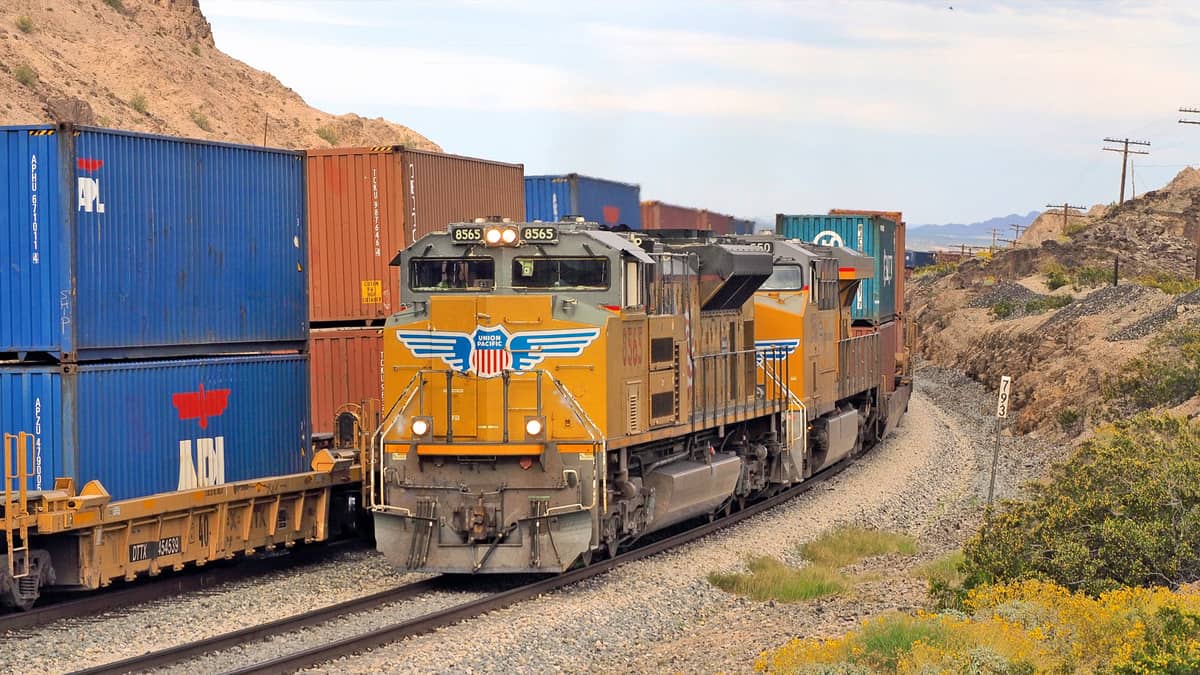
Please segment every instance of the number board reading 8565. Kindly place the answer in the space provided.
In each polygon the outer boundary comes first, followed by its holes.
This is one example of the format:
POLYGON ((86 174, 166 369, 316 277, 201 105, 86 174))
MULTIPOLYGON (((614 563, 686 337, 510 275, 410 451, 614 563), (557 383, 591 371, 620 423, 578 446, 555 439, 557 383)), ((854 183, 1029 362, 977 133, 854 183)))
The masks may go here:
POLYGON ((520 228, 520 238, 524 243, 543 244, 550 244, 557 243, 558 239, 558 232, 557 228, 541 225, 525 225, 520 228))
POLYGON ((471 244, 482 243, 484 240, 484 228, 477 226, 462 226, 453 228, 450 233, 452 241, 456 244, 471 244))

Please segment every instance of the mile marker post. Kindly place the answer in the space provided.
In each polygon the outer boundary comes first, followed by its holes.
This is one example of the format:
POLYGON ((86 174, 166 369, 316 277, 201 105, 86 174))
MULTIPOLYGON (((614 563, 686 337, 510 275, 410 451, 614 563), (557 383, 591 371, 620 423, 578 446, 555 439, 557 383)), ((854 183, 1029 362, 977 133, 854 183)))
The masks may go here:
POLYGON ((1002 376, 999 390, 996 416, 994 453, 989 484, 987 507, 989 513, 993 502, 995 480, 1001 444, 1001 432, 1002 420, 1006 419, 1010 400, 1011 376, 1002 376))

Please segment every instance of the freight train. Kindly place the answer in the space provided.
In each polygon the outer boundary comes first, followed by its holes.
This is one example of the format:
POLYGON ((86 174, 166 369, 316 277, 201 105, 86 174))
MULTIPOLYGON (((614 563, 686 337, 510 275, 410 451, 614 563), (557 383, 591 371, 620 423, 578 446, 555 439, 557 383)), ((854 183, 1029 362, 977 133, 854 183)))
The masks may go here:
POLYGON ((616 232, 585 223, 491 221, 461 222, 417 241, 396 257, 405 309, 389 317, 384 329, 386 413, 370 449, 368 487, 378 549, 397 566, 414 570, 455 573, 555 573, 619 551, 643 535, 692 518, 717 515, 787 488, 873 445, 896 424, 907 405, 912 382, 902 369, 883 370, 899 345, 876 326, 853 330, 853 305, 861 284, 875 275, 876 260, 843 247, 818 246, 776 236, 726 236, 700 231, 616 232))
MULTIPOLYGON (((651 234, 620 233, 589 223, 452 222, 483 213, 524 213, 523 167, 389 146, 294 152, 62 125, 0 128, 0 282, 0 362, 0 416, 5 472, 0 498, 0 606, 28 609, 45 588, 82 590, 357 531, 367 501, 381 529, 380 547, 404 567, 468 571, 553 571, 616 550, 648 532, 688 518, 728 510, 797 482, 869 445, 895 425, 909 391, 903 347, 886 299, 862 311, 863 289, 880 271, 880 255, 748 234, 754 224, 706 211, 639 202, 638 186, 575 176, 534 178, 525 186, 552 208, 595 211, 622 230, 646 212, 651 234), (386 271, 392 252, 430 231, 398 256, 399 274, 386 271), (338 449, 313 442, 317 432, 336 431, 338 449), (668 215, 709 233, 671 231, 668 215)), ((881 228, 868 212, 838 222, 881 228)))

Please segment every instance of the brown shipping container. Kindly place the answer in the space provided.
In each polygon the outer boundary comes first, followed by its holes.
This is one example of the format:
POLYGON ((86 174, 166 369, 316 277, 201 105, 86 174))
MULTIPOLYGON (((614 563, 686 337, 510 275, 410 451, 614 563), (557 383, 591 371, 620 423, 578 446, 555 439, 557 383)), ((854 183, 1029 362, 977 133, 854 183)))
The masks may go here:
POLYGON ((655 201, 647 201, 641 203, 642 219, 642 225, 644 230, 673 229, 700 229, 702 212, 697 209, 673 205, 655 201))
POLYGON ((380 328, 335 328, 313 330, 310 334, 310 393, 312 405, 312 424, 314 433, 332 433, 335 413, 342 405, 370 399, 383 401, 382 332, 380 328))
POLYGON ((399 272, 387 266, 397 252, 423 235, 446 228, 449 223, 496 215, 517 220, 524 219, 524 166, 389 146, 373 148, 338 148, 310 150, 308 156, 310 319, 313 323, 359 321, 385 318, 397 310, 399 299, 399 272))
POLYGON ((729 215, 721 214, 705 210, 700 213, 701 221, 701 225, 700 229, 710 230, 718 234, 732 234, 734 229, 734 217, 729 215))
POLYGON ((891 220, 896 224, 895 235, 896 281, 895 285, 896 295, 895 310, 898 317, 906 317, 905 290, 905 282, 907 278, 904 272, 904 264, 906 255, 905 236, 906 224, 903 220, 902 212, 879 211, 850 209, 830 209, 829 215, 849 215, 858 214, 880 216, 891 220))
POLYGON ((871 326, 851 326, 851 336, 858 336, 878 332, 880 336, 880 372, 885 392, 895 391, 895 383, 897 367, 897 352, 903 348, 902 343, 898 342, 903 336, 899 328, 900 322, 892 321, 877 327, 871 326))

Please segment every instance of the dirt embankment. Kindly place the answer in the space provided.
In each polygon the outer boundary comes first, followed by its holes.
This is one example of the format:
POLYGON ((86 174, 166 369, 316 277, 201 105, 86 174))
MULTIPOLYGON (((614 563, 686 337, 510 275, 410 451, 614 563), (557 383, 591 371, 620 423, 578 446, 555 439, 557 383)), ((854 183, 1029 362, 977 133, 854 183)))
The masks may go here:
POLYGON ((918 327, 918 352, 933 363, 957 368, 993 388, 1004 374, 1014 377, 1015 430, 1064 440, 1077 437, 1104 418, 1104 385, 1166 329, 1200 319, 1200 297, 1187 285, 1195 268, 1196 238, 1200 233, 1200 171, 1188 168, 1167 186, 1119 206, 1093 208, 1089 219, 1073 219, 1067 233, 1047 231, 1048 223, 1061 222, 1061 215, 1039 218, 1043 229, 1030 240, 1047 237, 1038 244, 1000 251, 991 261, 970 260, 949 275, 916 277, 908 286, 909 315, 918 327), (1116 262, 1119 284, 1111 285, 1116 262))
POLYGON ((202 14, 198 0, 58 0, 49 3, 26 0, 6 0, 0 4, 0 124, 34 124, 64 119, 86 124, 166 134, 254 144, 266 143, 276 147, 298 148, 400 144, 422 149, 441 150, 436 144, 411 129, 380 118, 368 119, 353 114, 333 115, 310 107, 300 96, 273 77, 217 50, 209 23, 202 14))

